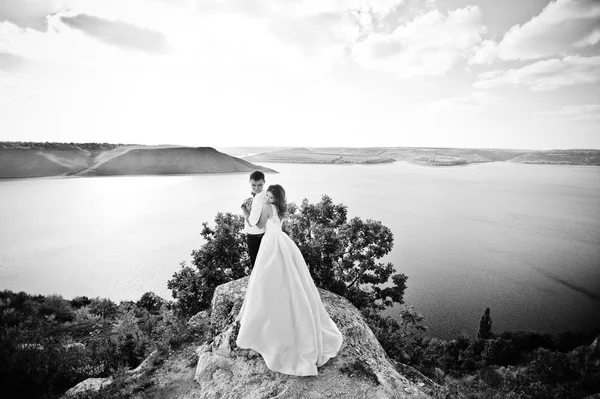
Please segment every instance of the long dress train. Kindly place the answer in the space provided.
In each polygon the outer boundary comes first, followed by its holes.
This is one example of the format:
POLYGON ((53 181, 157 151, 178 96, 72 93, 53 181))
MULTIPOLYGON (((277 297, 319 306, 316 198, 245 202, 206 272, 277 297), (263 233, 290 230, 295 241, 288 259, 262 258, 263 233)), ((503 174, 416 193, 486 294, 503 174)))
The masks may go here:
POLYGON ((281 229, 281 222, 273 205, 273 216, 267 220, 265 234, 262 239, 256 262, 250 277, 244 302, 239 314, 240 328, 236 343, 239 348, 252 349, 260 353, 269 369, 285 374, 302 376, 311 375, 318 375, 317 369, 338 353, 343 340, 341 333, 323 306, 320 296, 301 253, 296 244, 281 229))

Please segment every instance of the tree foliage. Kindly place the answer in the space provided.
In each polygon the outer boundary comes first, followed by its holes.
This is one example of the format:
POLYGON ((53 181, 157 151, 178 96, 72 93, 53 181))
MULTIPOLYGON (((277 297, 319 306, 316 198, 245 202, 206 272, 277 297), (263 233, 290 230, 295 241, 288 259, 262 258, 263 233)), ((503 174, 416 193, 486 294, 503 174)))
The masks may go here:
MULTIPOLYGON (((390 263, 383 263, 378 261, 390 252, 393 246, 393 235, 390 229, 378 221, 368 220, 364 221, 359 218, 347 219, 347 208, 342 204, 334 204, 329 196, 324 195, 320 202, 313 204, 305 199, 300 206, 290 203, 283 228, 297 244, 304 257, 316 285, 345 297, 360 309, 381 310, 396 303, 402 303, 407 277, 402 274, 393 274, 394 266, 390 263)), ((218 213, 215 219, 215 227, 210 227, 205 221, 201 235, 207 241, 202 247, 192 253, 194 270, 182 264, 181 268, 167 284, 183 313, 191 313, 190 308, 197 310, 209 308, 215 288, 219 285, 248 275, 250 264, 245 242, 243 218, 238 215, 218 213)))
POLYGON ((185 344, 193 342, 196 347, 205 332, 201 328, 189 326, 186 319, 178 318, 161 298, 147 292, 137 302, 152 308, 159 302, 163 302, 158 312, 152 313, 144 307, 137 307, 136 302, 126 301, 116 305, 109 299, 79 297, 69 301, 58 295, 30 295, 23 292, 15 293, 5 290, 0 292, 0 384, 3 392, 25 398, 61 398, 66 390, 87 378, 112 376, 120 370, 137 367, 144 358, 156 349, 165 357, 185 344))
POLYGON ((203 222, 203 228, 200 234, 206 242, 201 248, 192 251, 192 264, 195 268, 188 267, 185 262, 181 263, 182 269, 174 274, 167 284, 177 302, 178 309, 182 314, 191 315, 209 307, 216 287, 224 283, 243 277, 249 273, 250 260, 247 254, 244 233, 244 220, 242 216, 219 212, 214 219, 215 227, 210 227, 207 222, 203 222))
POLYGON ((407 277, 402 274, 394 274, 394 266, 390 263, 383 263, 378 260, 391 252, 393 245, 393 235, 390 229, 378 221, 368 219, 364 221, 358 217, 347 220, 347 207, 342 204, 334 204, 330 196, 324 195, 319 203, 312 204, 305 198, 300 206, 290 206, 290 215, 285 223, 285 229, 301 250, 316 285, 346 297, 359 309, 370 308, 382 310, 396 303, 403 304, 403 297, 406 286, 407 277))
POLYGON ((165 300, 159 296, 152 292, 145 292, 142 296, 136 303, 137 306, 146 309, 148 312, 156 314, 158 313, 161 307, 165 302, 165 300))
POLYGON ((484 314, 481 318, 479 325, 479 329, 477 335, 479 339, 485 339, 490 338, 492 333, 491 332, 492 322, 490 314, 490 308, 486 308, 484 314))

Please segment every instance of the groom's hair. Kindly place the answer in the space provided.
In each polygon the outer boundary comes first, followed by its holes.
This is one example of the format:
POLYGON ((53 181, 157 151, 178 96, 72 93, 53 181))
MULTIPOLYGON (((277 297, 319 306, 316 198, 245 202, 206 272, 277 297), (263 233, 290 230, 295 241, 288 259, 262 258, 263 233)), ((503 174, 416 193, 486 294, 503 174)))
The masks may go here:
POLYGON ((263 172, 259 171, 255 171, 250 174, 250 180, 258 181, 261 180, 265 180, 265 176, 263 172))

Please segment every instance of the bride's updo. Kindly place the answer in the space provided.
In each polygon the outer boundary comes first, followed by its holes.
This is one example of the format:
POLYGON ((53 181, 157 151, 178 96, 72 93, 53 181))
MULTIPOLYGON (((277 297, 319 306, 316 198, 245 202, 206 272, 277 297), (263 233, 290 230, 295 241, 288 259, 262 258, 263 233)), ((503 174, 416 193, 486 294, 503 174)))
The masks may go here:
POLYGON ((284 190, 282 186, 275 184, 277 185, 270 185, 266 191, 271 192, 274 198, 274 204, 277 210, 279 218, 283 218, 287 211, 286 195, 284 190))

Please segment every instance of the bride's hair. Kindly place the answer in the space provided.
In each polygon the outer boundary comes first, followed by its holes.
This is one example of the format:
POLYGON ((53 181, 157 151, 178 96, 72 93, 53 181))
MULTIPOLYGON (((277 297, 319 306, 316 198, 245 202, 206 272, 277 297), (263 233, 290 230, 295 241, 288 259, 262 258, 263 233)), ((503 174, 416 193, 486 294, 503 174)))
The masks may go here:
POLYGON ((277 210, 279 218, 283 218, 287 211, 286 195, 284 190, 282 186, 275 184, 277 185, 270 185, 267 190, 273 194, 274 200, 274 204, 277 210))

